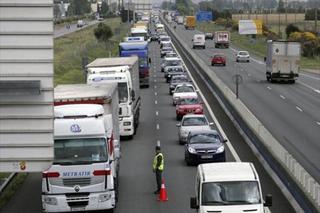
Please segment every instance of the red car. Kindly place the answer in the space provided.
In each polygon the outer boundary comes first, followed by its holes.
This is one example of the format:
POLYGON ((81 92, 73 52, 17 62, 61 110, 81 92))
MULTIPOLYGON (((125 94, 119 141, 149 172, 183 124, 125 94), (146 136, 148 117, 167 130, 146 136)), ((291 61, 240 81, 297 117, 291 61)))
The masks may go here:
POLYGON ((216 55, 214 55, 211 60, 211 65, 213 66, 217 64, 221 65, 226 66, 226 57, 224 55, 218 54, 216 55))
POLYGON ((185 97, 178 100, 176 107, 176 119, 179 120, 185 115, 188 114, 203 114, 203 103, 202 103, 195 97, 185 97))

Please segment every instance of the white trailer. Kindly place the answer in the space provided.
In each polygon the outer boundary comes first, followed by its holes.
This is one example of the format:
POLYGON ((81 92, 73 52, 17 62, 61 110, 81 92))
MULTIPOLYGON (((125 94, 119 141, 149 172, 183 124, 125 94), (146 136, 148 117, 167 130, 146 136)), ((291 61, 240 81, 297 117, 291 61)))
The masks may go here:
POLYGON ((266 71, 266 76, 267 80, 272 82, 277 81, 282 81, 280 80, 287 81, 293 83, 295 82, 299 75, 300 67, 301 43, 297 42, 280 41, 276 41, 268 40, 267 43, 266 71))
POLYGON ((184 17, 182 16, 177 16, 177 24, 179 25, 183 25, 184 21, 184 17))
POLYGON ((216 31, 214 35, 215 48, 221 48, 219 47, 229 48, 230 42, 230 32, 228 31, 216 31))
POLYGON ((69 104, 71 105, 54 106, 55 113, 54 128, 54 142, 55 158, 52 166, 42 173, 42 204, 44 212, 61 212, 82 211, 105 210, 113 210, 116 205, 116 197, 114 179, 114 172, 111 166, 113 160, 111 156, 113 151, 112 139, 108 138, 109 130, 108 120, 105 114, 103 105, 98 104, 69 104))
POLYGON ((140 96, 139 73, 138 57, 133 56, 131 57, 101 58, 95 60, 87 66, 87 83, 93 85, 102 85, 115 82, 118 82, 119 104, 120 136, 126 136, 133 137, 136 131, 139 121, 141 100, 140 96))

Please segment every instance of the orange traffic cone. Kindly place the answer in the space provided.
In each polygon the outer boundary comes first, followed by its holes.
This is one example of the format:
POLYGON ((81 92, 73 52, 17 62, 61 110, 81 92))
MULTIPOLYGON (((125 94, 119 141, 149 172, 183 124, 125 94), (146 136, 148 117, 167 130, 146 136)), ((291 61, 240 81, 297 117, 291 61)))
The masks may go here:
POLYGON ((159 196, 158 201, 162 201, 163 202, 168 201, 167 193, 166 190, 164 182, 164 180, 162 180, 162 182, 159 196))

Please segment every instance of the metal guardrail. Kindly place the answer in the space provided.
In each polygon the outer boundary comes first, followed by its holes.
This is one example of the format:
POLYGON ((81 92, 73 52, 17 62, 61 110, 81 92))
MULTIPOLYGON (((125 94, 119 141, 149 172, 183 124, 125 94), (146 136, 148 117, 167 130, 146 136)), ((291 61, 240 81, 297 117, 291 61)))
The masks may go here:
POLYGON ((0 188, 0 197, 8 185, 13 179, 16 175, 18 173, 11 173, 1 185, 0 188))
MULTIPOLYGON (((215 73, 209 70, 207 64, 192 51, 191 51, 190 47, 179 40, 180 45, 183 50, 188 52, 189 59, 193 59, 201 70, 203 71, 221 92, 224 98, 239 116, 241 116, 244 122, 248 127, 252 133, 254 133, 256 138, 259 139, 265 148, 265 151, 276 160, 283 169, 285 173, 287 173, 293 181, 296 186, 298 186, 305 195, 314 206, 317 210, 315 211, 320 211, 320 185, 303 167, 273 136, 245 105, 238 99, 236 99, 235 95, 218 77, 215 73)), ((170 30, 170 32, 175 38, 177 40, 174 30, 170 30)), ((290 183, 286 184, 286 186, 289 187, 290 183)), ((278 174, 279 170, 276 173, 278 174)))

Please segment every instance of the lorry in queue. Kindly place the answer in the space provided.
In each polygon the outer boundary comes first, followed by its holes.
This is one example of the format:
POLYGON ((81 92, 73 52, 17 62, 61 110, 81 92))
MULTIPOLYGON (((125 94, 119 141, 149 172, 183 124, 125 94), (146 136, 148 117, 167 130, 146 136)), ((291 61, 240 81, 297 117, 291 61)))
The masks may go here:
POLYGON ((148 41, 149 36, 148 35, 148 30, 145 28, 131 28, 130 33, 131 37, 144 37, 144 40, 147 41, 148 41))
POLYGON ((182 25, 184 21, 184 17, 182 16, 177 16, 176 19, 176 21, 178 25, 182 25))
POLYGON ((103 85, 111 83, 117 83, 118 87, 119 103, 119 114, 120 136, 126 136, 132 138, 136 131, 139 123, 141 100, 140 95, 139 76, 139 72, 138 59, 135 55, 131 57, 101 58, 99 58, 87 65, 87 84, 92 85, 103 85))
POLYGON ((198 213, 215 212, 246 212, 253 211, 259 213, 267 212, 263 209, 272 205, 272 195, 266 195, 265 202, 263 200, 259 176, 252 163, 244 162, 225 162, 223 163, 206 163, 198 165, 195 183, 195 197, 190 198, 190 207, 198 213))
POLYGON ((194 30, 196 26, 196 17, 194 16, 185 16, 184 25, 185 29, 187 29, 194 30))
POLYGON ((216 31, 214 34, 214 38, 215 48, 229 48, 230 42, 230 32, 228 31, 216 31))
POLYGON ((195 34, 192 40, 193 44, 193 46, 192 44, 193 49, 197 48, 201 47, 199 48, 205 49, 205 35, 203 34, 195 34))
POLYGON ((150 66, 148 46, 148 42, 144 41, 145 42, 121 42, 119 45, 119 56, 122 57, 127 57, 135 55, 138 56, 139 60, 139 72, 140 86, 143 87, 149 87, 150 66))
POLYGON ((108 120, 105 115, 104 107, 99 104, 69 104, 54 107, 54 150, 55 154, 53 163, 51 167, 42 173, 42 207, 44 212, 83 212, 101 210, 109 210, 112 212, 116 205, 116 196, 114 180, 114 172, 111 167, 112 161, 113 146, 112 138, 108 138, 109 132, 108 120))
POLYGON ((287 81, 290 83, 295 83, 295 80, 298 78, 300 69, 301 45, 299 42, 280 41, 276 41, 268 40, 267 43, 267 57, 265 58, 266 64, 266 77, 267 81, 272 81, 270 82, 279 81, 287 81))

